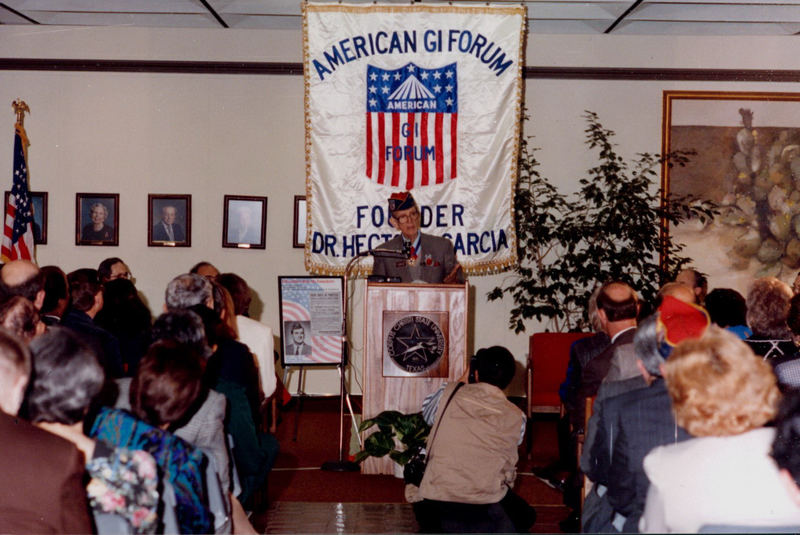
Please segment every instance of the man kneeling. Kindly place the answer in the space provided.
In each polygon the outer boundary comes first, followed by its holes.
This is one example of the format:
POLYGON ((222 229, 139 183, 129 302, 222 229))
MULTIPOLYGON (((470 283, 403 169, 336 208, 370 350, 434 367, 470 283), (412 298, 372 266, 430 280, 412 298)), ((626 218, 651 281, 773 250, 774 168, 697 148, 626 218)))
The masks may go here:
POLYGON ((463 379, 468 378, 470 385, 459 382, 447 384, 426 398, 423 404, 423 415, 432 428, 427 443, 428 459, 426 471, 419 488, 418 497, 423 499, 413 506, 422 532, 527 532, 535 520, 535 511, 511 490, 515 480, 519 446, 525 432, 525 417, 521 410, 508 400, 503 392, 515 374, 515 360, 508 350, 498 345, 487 349, 482 349, 470 360, 470 369, 463 379))

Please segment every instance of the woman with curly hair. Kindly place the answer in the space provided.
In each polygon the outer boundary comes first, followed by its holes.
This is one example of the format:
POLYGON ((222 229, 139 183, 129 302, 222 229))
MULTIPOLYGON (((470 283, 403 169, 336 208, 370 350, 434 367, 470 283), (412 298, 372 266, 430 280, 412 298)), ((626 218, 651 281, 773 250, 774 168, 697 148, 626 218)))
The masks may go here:
POLYGON ((762 427, 776 416, 780 395, 771 367, 734 334, 712 325, 702 338, 685 341, 678 345, 664 366, 664 375, 677 423, 696 438, 677 444, 655 448, 643 461, 650 483, 645 510, 639 526, 642 532, 697 532, 702 526, 721 525, 748 526, 776 526, 791 524, 797 520, 798 510, 784 492, 776 465, 769 455, 775 429, 762 427))

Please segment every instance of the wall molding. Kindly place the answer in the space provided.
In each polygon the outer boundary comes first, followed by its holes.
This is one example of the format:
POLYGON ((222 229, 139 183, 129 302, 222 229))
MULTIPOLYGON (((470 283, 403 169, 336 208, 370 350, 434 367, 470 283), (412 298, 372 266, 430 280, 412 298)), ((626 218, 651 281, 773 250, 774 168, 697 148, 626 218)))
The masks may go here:
MULTIPOLYGON (((299 76, 303 74, 303 63, 281 62, 247 62, 120 60, 35 58, 0 58, 0 70, 38 71, 101 72, 121 72, 189 74, 272 75, 299 76)), ((702 69, 656 68, 586 67, 544 67, 530 66, 524 68, 524 78, 529 79, 628 80, 653 81, 716 81, 739 82, 800 82, 800 70, 750 69, 702 69)))

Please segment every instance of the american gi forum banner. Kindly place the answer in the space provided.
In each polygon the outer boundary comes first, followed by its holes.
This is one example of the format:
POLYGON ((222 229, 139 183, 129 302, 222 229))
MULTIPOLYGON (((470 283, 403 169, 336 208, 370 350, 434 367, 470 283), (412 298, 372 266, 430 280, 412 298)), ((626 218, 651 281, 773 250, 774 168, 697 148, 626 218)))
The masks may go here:
POLYGON ((305 82, 307 231, 305 253, 306 268, 313 273, 341 274, 354 255, 375 248, 398 233, 389 223, 387 200, 392 192, 410 190, 420 207, 422 232, 450 238, 467 274, 497 272, 517 263, 513 210, 522 96, 522 43, 526 19, 524 6, 417 4, 407 5, 304 3, 304 62, 305 82))

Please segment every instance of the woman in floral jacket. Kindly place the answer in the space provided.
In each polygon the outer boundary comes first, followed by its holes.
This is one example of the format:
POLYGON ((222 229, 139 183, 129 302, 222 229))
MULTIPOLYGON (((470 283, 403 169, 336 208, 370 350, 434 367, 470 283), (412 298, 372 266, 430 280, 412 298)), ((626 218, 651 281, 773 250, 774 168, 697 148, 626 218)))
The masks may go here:
POLYGON ((136 533, 154 533, 158 526, 157 510, 159 499, 156 463, 152 455, 144 451, 121 448, 87 437, 83 432, 84 419, 88 412, 91 401, 101 391, 105 379, 103 370, 92 351, 69 330, 61 327, 51 327, 46 333, 34 339, 30 346, 35 371, 31 380, 31 387, 26 401, 27 415, 34 424, 74 443, 85 455, 87 472, 90 478, 87 488, 89 503, 94 513, 112 513, 124 517, 136 533))

